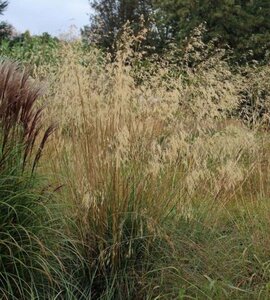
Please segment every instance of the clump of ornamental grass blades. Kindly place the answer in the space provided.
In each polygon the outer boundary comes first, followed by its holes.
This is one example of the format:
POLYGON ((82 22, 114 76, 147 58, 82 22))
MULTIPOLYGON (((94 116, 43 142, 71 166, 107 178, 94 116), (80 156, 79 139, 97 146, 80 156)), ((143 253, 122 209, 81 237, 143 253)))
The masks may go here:
POLYGON ((66 192, 63 199, 73 207, 71 214, 80 231, 82 255, 86 262, 84 279, 85 293, 94 299, 150 299, 155 298, 174 299, 178 297, 209 298, 237 298, 260 293, 267 295, 265 275, 261 281, 255 280, 261 276, 267 257, 262 255, 250 261, 250 257, 256 256, 258 243, 267 250, 255 236, 260 225, 246 226, 256 211, 252 203, 268 195, 267 177, 262 178, 269 166, 265 161, 266 142, 255 130, 246 126, 249 114, 242 118, 235 117, 244 104, 242 100, 245 78, 234 74, 220 50, 200 59, 197 42, 187 47, 192 53, 193 63, 191 67, 185 63, 178 65, 164 58, 148 62, 141 52, 135 52, 143 37, 135 37, 127 30, 112 61, 97 49, 91 49, 86 53, 82 51, 80 43, 62 45, 64 61, 53 79, 57 84, 51 91, 51 104, 47 113, 58 117, 59 129, 52 142, 57 150, 57 165, 52 166, 65 182, 66 192), (226 263, 231 267, 225 268, 226 263))
POLYGON ((37 101, 42 92, 39 84, 31 79, 28 73, 20 68, 18 64, 1 60, 0 65, 0 291, 1 299, 47 299, 62 291, 60 281, 65 272, 64 267, 57 255, 53 244, 57 237, 57 242, 60 243, 60 234, 55 233, 57 223, 54 219, 47 205, 51 193, 44 182, 37 175, 37 169, 45 144, 55 128, 52 126, 44 128, 42 118, 42 108, 38 105, 37 101))

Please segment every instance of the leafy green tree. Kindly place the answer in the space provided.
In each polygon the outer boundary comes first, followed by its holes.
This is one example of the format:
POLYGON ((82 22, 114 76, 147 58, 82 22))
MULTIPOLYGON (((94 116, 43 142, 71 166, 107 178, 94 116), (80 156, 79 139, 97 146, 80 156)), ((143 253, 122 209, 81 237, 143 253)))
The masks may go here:
POLYGON ((2 57, 21 62, 26 65, 33 66, 47 65, 56 66, 59 62, 60 58, 59 53, 59 48, 60 44, 58 39, 49 35, 48 33, 43 33, 42 35, 32 36, 29 31, 25 31, 25 32, 19 35, 13 36, 13 38, 4 40, 0 43, 0 52, 2 57))
POLYGON ((14 31, 14 30, 13 26, 5 22, 0 22, 0 40, 7 39, 11 37, 14 31))
POLYGON ((90 4, 94 12, 90 20, 91 24, 85 27, 82 33, 83 37, 92 41, 94 41, 101 46, 112 51, 113 49, 114 42, 121 32, 123 25, 129 22, 135 33, 139 31, 141 18, 143 15, 144 21, 144 25, 149 29, 149 34, 148 41, 152 40, 153 32, 151 29, 153 28, 152 16, 153 10, 152 0, 95 0, 93 3, 91 0, 90 4))
POLYGON ((245 61, 248 59, 263 59, 270 44, 270 0, 175 0, 155 0, 157 14, 163 25, 163 31, 166 36, 166 38, 180 42, 184 40, 194 29, 202 23, 206 22, 207 31, 204 38, 208 41, 214 38, 218 38, 220 44, 228 44, 234 51, 235 55, 239 61, 245 61))
MULTIPOLYGON (((8 38, 12 35, 13 31, 13 27, 9 24, 3 21, 1 21, 0 24, 0 40, 2 40, 6 38, 8 38)), ((0 0, 0 15, 4 15, 3 14, 8 5, 8 1, 4 1, 0 0)))
POLYGON ((8 1, 6 1, 0 0, 0 15, 2 15, 4 11, 7 7, 8 5, 8 1))

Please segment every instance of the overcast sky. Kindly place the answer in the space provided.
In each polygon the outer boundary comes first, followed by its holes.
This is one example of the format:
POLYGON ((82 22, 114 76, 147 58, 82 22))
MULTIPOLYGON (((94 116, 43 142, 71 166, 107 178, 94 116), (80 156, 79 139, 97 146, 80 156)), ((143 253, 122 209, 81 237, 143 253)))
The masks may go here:
POLYGON ((48 32, 53 35, 58 35, 67 31, 71 25, 76 25, 78 29, 89 23, 89 14, 90 8, 88 0, 9 0, 9 5, 3 16, 2 15, 1 20, 5 20, 11 24, 20 32, 23 32, 28 29, 33 34, 39 34, 43 32, 48 32))

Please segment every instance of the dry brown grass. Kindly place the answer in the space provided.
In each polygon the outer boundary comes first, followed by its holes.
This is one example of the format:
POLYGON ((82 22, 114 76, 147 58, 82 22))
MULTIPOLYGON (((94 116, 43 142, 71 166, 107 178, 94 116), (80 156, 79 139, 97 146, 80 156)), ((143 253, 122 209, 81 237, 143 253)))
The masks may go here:
POLYGON ((94 51, 88 54, 88 67, 81 65, 79 56, 74 47, 65 48, 65 60, 55 79, 55 89, 50 96, 50 109, 49 114, 59 121, 59 130, 57 140, 58 150, 63 149, 69 152, 69 158, 77 175, 78 183, 83 194, 102 186, 111 170, 115 170, 134 162, 143 165, 144 175, 159 176, 163 169, 177 169, 177 173, 181 174, 181 184, 183 189, 188 189, 190 195, 207 181, 210 194, 217 194, 222 187, 230 191, 243 182, 253 163, 257 162, 260 151, 258 134, 256 130, 251 130, 239 120, 227 118, 239 103, 239 82, 234 82, 234 76, 224 64, 213 63, 211 68, 202 68, 194 74, 180 75, 169 82, 162 79, 169 73, 170 66, 156 70, 151 82, 147 81, 138 86, 134 80, 131 67, 120 60, 113 63, 99 63, 98 54, 94 51))
MULTIPOLYGON (((242 210, 244 202, 248 207, 247 212, 261 199, 269 197, 268 133, 261 131, 261 126, 246 126, 259 124, 260 118, 255 122, 254 114, 246 113, 246 118, 238 119, 234 117, 239 106, 248 96, 259 97, 261 87, 253 81, 261 79, 233 73, 219 55, 210 58, 193 69, 183 66, 178 68, 178 73, 171 74, 172 66, 169 62, 160 60, 147 71, 134 73, 136 62, 144 57, 133 52, 133 40, 127 37, 125 47, 120 47, 116 60, 112 62, 95 49, 86 53, 81 52, 80 44, 76 43, 62 46, 62 62, 54 76, 51 90, 46 99, 50 104, 47 111, 48 118, 57 119, 59 128, 53 142, 55 150, 51 154, 52 167, 56 174, 62 174, 56 180, 63 183, 68 191, 65 195, 66 201, 76 206, 72 213, 80 227, 82 240, 87 249, 85 255, 99 279, 106 275, 112 276, 124 268, 129 275, 135 276, 134 282, 139 282, 140 289, 148 285, 145 275, 149 268, 145 263, 158 243, 166 243, 174 254, 176 244, 166 224, 182 217, 190 222, 198 220, 198 206, 207 210, 207 217, 203 221, 207 228, 216 226, 232 215, 236 208, 242 210)), ((261 232, 253 235, 255 245, 259 241, 261 232)), ((260 76, 269 75, 269 67, 265 67, 260 76)), ((265 84, 262 89, 269 93, 269 88, 265 84)), ((266 109, 263 120, 267 120, 268 113, 266 109)), ((116 280, 119 289, 124 284, 116 280)))

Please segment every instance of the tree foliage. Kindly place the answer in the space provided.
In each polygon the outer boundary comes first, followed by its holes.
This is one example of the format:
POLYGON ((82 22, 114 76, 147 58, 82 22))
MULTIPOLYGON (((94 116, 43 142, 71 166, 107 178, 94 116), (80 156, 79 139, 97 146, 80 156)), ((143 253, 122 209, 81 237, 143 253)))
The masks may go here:
POLYGON ((111 49, 116 38, 119 34, 123 25, 128 21, 131 23, 135 32, 142 14, 146 21, 146 25, 151 33, 148 38, 157 49, 161 48, 166 49, 166 45, 173 41, 183 46, 185 40, 200 24, 205 23, 207 29, 204 36, 204 41, 208 42, 216 40, 218 46, 222 46, 227 45, 231 47, 238 62, 245 62, 253 59, 264 60, 270 45, 270 0, 160 0, 95 0, 91 5, 95 12, 91 19, 91 24, 83 30, 86 37, 95 36, 98 44, 107 49, 111 49))
MULTIPOLYGON (((152 17, 153 7, 152 0, 96 0, 90 4, 95 13, 91 18, 91 25, 84 27, 83 35, 91 40, 96 42, 103 47, 107 49, 112 50, 115 40, 119 35, 123 26, 128 22, 132 25, 131 26, 135 33, 140 30, 141 17, 143 16, 144 22, 144 26, 150 29, 153 25, 153 21, 152 17)), ((149 35, 149 40, 153 38, 149 35)))
POLYGON ((179 42, 183 41, 194 29, 202 23, 206 22, 207 31, 205 35, 205 40, 218 39, 220 45, 228 44, 233 49, 238 61, 245 61, 248 59, 263 59, 270 44, 270 0, 176 0, 156 0, 156 6, 163 19, 165 27, 167 31, 167 36, 179 42))
POLYGON ((14 30, 13 26, 9 24, 6 22, 2 21, 1 23, 0 21, 0 40, 7 39, 9 39, 12 35, 14 31, 14 30))
POLYGON ((58 53, 59 45, 59 41, 56 37, 51 37, 48 33, 44 33, 38 36, 31 36, 30 32, 27 31, 19 35, 15 36, 11 39, 7 39, 3 40, 0 44, 0 49, 1 57, 7 58, 11 58, 13 60, 22 62, 27 65, 32 66, 49 65, 53 65, 58 63, 59 57, 58 53))
MULTIPOLYGON (((9 24, 7 22, 1 21, 0 24, 0 40, 7 39, 5 38, 10 38, 13 32, 13 27, 9 24)), ((8 1, 4 1, 0 0, 0 16, 3 15, 4 12, 8 5, 8 1)))
POLYGON ((8 5, 8 1, 6 1, 0 0, 0 15, 2 15, 4 11, 7 7, 8 5))

